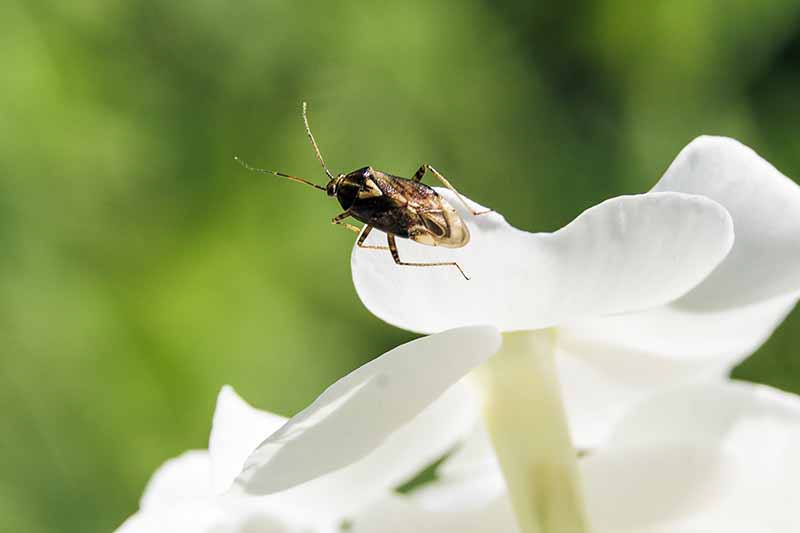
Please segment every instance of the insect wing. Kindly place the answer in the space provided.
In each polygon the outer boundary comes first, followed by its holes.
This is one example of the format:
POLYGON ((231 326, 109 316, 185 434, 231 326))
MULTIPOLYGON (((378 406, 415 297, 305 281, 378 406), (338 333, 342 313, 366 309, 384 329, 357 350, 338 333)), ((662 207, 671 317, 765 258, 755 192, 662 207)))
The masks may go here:
POLYGON ((441 198, 434 189, 424 184, 403 178, 376 172, 374 177, 376 185, 388 196, 394 198, 399 205, 407 205, 413 208, 423 210, 440 208, 439 201, 441 198))
POLYGON ((434 211, 422 211, 418 213, 421 221, 424 226, 435 238, 440 239, 445 238, 449 235, 448 221, 443 210, 436 210, 434 211))

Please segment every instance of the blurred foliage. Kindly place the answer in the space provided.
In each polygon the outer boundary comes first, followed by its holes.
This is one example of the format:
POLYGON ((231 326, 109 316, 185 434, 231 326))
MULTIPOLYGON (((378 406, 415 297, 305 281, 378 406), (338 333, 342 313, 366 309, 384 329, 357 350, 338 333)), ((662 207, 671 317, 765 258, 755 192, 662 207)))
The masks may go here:
MULTIPOLYGON (((366 164, 408 176, 423 162, 433 163, 470 196, 501 211, 514 225, 531 230, 553 230, 608 196, 648 190, 683 146, 699 133, 728 134, 750 144, 788 175, 800 175, 800 4, 793 0, 672 0, 654 3, 625 0, 570 0, 558 3, 411 0, 400 3, 343 1, 133 2, 6 0, 0 6, 0 46, 4 52, 0 82, 0 388, 0 515, 9 532, 72 531, 86 533, 110 531, 132 512, 149 474, 165 459, 189 448, 205 448, 215 394, 227 382, 255 404, 283 414, 294 413, 343 373, 412 336, 373 319, 359 303, 350 281, 349 256, 354 235, 328 224, 337 207, 320 193, 241 170, 231 156, 323 181, 304 134, 298 107, 307 98, 314 131, 333 170, 346 171, 366 164)), ((800 392, 800 315, 796 312, 737 375, 800 392)))

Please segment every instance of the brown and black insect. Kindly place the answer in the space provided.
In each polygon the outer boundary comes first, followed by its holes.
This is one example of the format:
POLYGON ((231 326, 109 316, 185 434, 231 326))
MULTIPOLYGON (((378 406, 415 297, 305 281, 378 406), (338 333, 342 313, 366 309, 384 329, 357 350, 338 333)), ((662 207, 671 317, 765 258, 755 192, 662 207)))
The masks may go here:
POLYGON ((394 237, 407 238, 425 245, 460 249, 469 243, 470 235, 466 224, 449 202, 430 187, 420 182, 428 170, 443 184, 453 192, 466 209, 475 216, 486 214, 493 210, 475 212, 445 177, 430 165, 423 163, 410 180, 366 167, 334 177, 326 165, 308 124, 305 101, 302 107, 303 120, 308 137, 315 151, 316 156, 329 180, 325 188, 308 180, 279 172, 251 167, 236 156, 237 161, 248 170, 280 176, 325 191, 329 197, 336 197, 344 211, 330 220, 360 235, 356 243, 360 248, 389 250, 396 264, 404 266, 430 267, 435 266, 455 266, 465 279, 469 279, 457 262, 437 262, 423 263, 401 261, 394 237), (373 227, 387 234, 388 247, 368 245, 364 243, 373 227), (363 230, 346 222, 349 216, 365 223, 363 230))

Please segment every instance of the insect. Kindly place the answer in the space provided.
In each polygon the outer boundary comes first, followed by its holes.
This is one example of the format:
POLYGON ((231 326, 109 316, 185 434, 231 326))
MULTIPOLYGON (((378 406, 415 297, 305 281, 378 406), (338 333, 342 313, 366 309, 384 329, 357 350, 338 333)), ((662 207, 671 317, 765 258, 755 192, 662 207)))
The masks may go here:
POLYGON ((236 156, 236 161, 250 171, 271 174, 304 184, 326 192, 329 197, 335 197, 344 211, 331 219, 332 224, 340 225, 358 234, 357 246, 367 249, 389 250, 396 265, 422 267, 454 266, 466 280, 470 280, 457 262, 407 262, 400 259, 395 237, 410 239, 424 245, 457 248, 465 247, 471 238, 466 224, 450 203, 430 187, 420 182, 428 170, 446 187, 452 191, 467 210, 475 216, 491 213, 492 209, 478 212, 472 209, 458 192, 441 173, 428 164, 422 164, 411 179, 395 176, 366 166, 345 174, 333 175, 325 163, 308 123, 307 106, 303 101, 302 114, 306 132, 317 158, 329 180, 324 187, 305 179, 279 172, 252 167, 236 156), (387 235, 387 246, 366 245, 365 241, 374 227, 387 235), (351 217, 366 225, 361 229, 344 221, 351 217))

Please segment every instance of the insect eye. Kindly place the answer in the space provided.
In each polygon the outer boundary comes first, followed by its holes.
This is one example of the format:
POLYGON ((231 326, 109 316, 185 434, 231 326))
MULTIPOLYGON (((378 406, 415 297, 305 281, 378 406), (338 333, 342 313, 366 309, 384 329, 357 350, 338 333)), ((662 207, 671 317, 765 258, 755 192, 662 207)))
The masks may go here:
POLYGON ((326 191, 327 195, 332 197, 336 196, 337 188, 336 186, 337 180, 332 180, 327 183, 326 187, 326 191))

